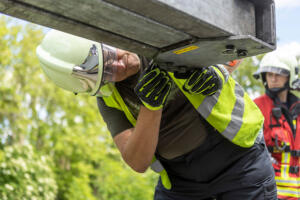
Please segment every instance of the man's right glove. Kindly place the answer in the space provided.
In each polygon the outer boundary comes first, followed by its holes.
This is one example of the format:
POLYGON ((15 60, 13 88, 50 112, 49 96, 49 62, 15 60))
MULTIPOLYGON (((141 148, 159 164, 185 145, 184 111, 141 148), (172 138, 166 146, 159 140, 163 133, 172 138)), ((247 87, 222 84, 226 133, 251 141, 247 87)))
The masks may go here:
POLYGON ((212 95, 222 88, 222 80, 212 66, 209 67, 197 68, 189 76, 185 82, 183 86, 183 89, 191 94, 195 94, 212 95))
POLYGON ((158 67, 154 65, 152 65, 143 72, 134 90, 137 95, 146 107, 151 110, 157 110, 161 109, 166 102, 168 96, 170 92, 172 84, 172 80, 171 79, 168 75, 166 71, 162 70, 158 67))

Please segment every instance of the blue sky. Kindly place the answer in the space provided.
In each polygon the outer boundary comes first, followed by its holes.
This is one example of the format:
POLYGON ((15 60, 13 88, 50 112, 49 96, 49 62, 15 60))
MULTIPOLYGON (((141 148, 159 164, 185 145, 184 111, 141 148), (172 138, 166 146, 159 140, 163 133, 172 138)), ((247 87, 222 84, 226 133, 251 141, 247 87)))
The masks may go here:
POLYGON ((294 41, 296 41, 300 42, 300 6, 292 8, 278 8, 276 13, 277 27, 277 36, 279 39, 278 44, 286 43, 294 41))
POLYGON ((300 46, 300 0, 275 0, 276 10, 276 24, 278 43, 278 48, 281 48, 289 46, 300 46))

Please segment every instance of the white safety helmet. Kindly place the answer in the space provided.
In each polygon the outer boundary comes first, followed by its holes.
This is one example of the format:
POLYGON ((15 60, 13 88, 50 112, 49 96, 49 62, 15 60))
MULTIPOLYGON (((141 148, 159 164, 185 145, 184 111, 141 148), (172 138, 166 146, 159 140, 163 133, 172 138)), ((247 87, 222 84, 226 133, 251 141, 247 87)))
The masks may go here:
POLYGON ((103 96, 107 96, 111 94, 111 84, 114 80, 113 72, 117 69, 111 64, 117 59, 116 50, 115 48, 98 42, 93 41, 55 30, 51 30, 46 35, 41 44, 37 48, 36 53, 41 64, 42 69, 46 74, 55 84, 64 89, 76 93, 89 93, 90 95, 103 96))
POLYGON ((285 76, 290 76, 288 85, 289 89, 296 90, 299 88, 299 75, 298 77, 299 72, 298 63, 295 55, 291 54, 289 53, 291 52, 286 52, 278 50, 276 50, 265 55, 261 61, 259 69, 253 75, 257 80, 260 76, 261 77, 264 84, 266 87, 266 82, 265 73, 267 72, 271 72, 285 76))

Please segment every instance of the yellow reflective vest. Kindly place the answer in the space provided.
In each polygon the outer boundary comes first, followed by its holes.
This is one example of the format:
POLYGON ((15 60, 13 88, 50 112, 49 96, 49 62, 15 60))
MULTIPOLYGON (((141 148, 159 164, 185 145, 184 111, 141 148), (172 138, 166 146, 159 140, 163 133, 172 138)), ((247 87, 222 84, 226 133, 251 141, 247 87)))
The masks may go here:
MULTIPOLYGON (((169 74, 177 85, 201 116, 205 119, 222 135, 236 145, 243 147, 252 147, 263 125, 264 119, 259 109, 256 105, 238 83, 235 82, 232 77, 230 77, 227 71, 221 66, 213 66, 215 70, 222 79, 223 83, 223 88, 211 96, 207 96, 200 94, 190 94, 182 89, 185 80, 175 78, 173 73, 169 72, 169 74)), ((120 95, 116 87, 111 86, 112 91, 113 91, 111 95, 107 97, 102 97, 107 106, 115 108, 124 112, 127 118, 134 127, 136 123, 136 120, 133 116, 120 95)), ((163 185, 168 189, 172 187, 167 175, 166 171, 163 168, 159 170, 153 170, 160 173, 163 185)), ((157 161, 152 164, 157 166, 157 161)), ((155 167, 160 169, 161 167, 155 167)))

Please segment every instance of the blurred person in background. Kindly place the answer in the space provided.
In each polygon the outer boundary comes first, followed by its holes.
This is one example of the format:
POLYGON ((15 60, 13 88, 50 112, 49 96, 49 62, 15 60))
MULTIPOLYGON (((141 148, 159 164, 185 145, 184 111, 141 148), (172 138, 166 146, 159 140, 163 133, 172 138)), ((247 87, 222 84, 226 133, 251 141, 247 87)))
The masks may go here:
POLYGON ((265 94, 259 97, 254 100, 263 113, 265 119, 264 124, 264 136, 275 173, 275 178, 277 186, 278 199, 300 200, 300 172, 299 168, 300 164, 300 116, 299 118, 300 111, 299 90, 300 82, 298 76, 299 72, 298 63, 296 57, 289 52, 277 50, 266 54, 261 61, 259 69, 253 76, 258 79, 261 78, 265 88, 265 94))

